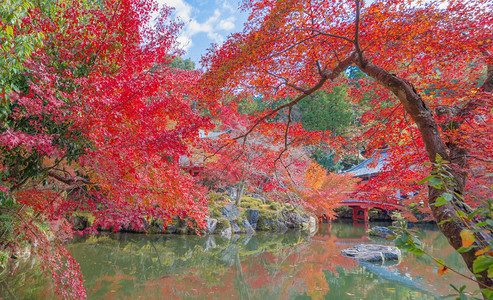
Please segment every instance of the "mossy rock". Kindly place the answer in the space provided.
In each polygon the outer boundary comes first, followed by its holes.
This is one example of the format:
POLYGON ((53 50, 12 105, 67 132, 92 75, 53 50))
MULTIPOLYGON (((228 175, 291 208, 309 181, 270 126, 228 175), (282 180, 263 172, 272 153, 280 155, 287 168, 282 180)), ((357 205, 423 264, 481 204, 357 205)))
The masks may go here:
POLYGON ((257 208, 263 205, 263 201, 260 199, 255 198, 246 196, 243 196, 241 199, 239 206, 239 207, 244 208, 257 208))
POLYGON ((220 232, 224 229, 232 226, 228 219, 224 218, 219 218, 218 220, 218 224, 217 224, 215 232, 219 233, 220 232))
POLYGON ((225 202, 224 205, 223 205, 216 203, 209 206, 209 216, 212 218, 218 219, 222 217, 222 209, 226 204, 225 202))

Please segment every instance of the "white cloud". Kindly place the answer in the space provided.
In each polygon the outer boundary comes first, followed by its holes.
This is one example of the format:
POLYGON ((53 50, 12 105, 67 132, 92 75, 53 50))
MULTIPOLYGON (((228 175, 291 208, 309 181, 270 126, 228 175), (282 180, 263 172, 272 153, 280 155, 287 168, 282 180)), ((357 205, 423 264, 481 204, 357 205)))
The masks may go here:
POLYGON ((227 31, 231 31, 235 29, 235 23, 234 25, 235 17, 230 17, 226 19, 220 21, 217 28, 221 30, 227 31))
POLYGON ((204 22, 199 22, 197 19, 197 15, 202 12, 188 4, 185 0, 158 0, 160 5, 165 4, 168 6, 176 8, 175 9, 174 15, 184 22, 184 26, 177 40, 183 50, 187 51, 194 46, 193 39, 196 34, 205 33, 210 42, 221 44, 224 42, 226 35, 232 32, 235 28, 236 17, 230 15, 236 11, 229 3, 230 2, 224 0, 220 1, 216 0, 215 4, 217 8, 214 10, 213 15, 209 16, 204 22))
POLYGON ((182 0, 159 0, 158 3, 160 4, 164 4, 170 7, 174 7, 175 9, 175 15, 185 22, 188 22, 191 18, 192 11, 192 7, 182 0))

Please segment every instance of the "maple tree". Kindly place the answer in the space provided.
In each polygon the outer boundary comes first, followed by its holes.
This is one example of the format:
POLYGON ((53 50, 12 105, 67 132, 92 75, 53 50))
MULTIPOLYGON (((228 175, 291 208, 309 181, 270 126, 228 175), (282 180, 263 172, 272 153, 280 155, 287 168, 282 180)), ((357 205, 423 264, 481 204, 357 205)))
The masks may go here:
POLYGON ((2 58, 16 67, 12 72, 2 71, 0 80, 7 83, 0 92, 2 97, 2 122, 0 126, 1 199, 0 208, 2 219, 8 219, 10 225, 2 228, 1 243, 2 258, 15 257, 24 244, 39 245, 31 250, 43 259, 46 273, 51 274, 63 297, 83 298, 85 294, 77 264, 61 244, 74 233, 68 221, 74 214, 90 214, 96 219, 91 230, 99 228, 117 230, 121 228, 140 229, 155 219, 167 225, 173 216, 186 217, 198 227, 203 227, 207 209, 204 189, 190 176, 181 170, 177 158, 187 153, 190 146, 198 142, 198 130, 210 127, 208 119, 197 114, 191 107, 193 94, 190 90, 200 76, 198 71, 177 69, 172 64, 173 58, 182 53, 174 47, 180 25, 170 19, 171 8, 165 7, 159 10, 153 1, 40 1, 33 4, 15 0, 1 6, 2 58), (52 231, 59 239, 50 237, 52 231), (48 233, 44 224, 49 224, 48 233))
MULTIPOLYGON (((215 99, 244 98, 245 94, 260 95, 269 102, 279 104, 276 108, 268 109, 251 120, 255 124, 247 134, 281 110, 291 111, 292 107, 302 101, 311 101, 309 96, 321 89, 347 82, 342 74, 354 66, 367 75, 358 80, 358 87, 353 89, 352 96, 357 102, 370 90, 376 96, 368 101, 370 109, 363 117, 363 122, 378 120, 362 137, 370 140, 369 150, 387 146, 392 152, 393 172, 387 173, 386 180, 400 183, 398 187, 418 191, 417 180, 436 165, 421 167, 421 163, 428 161, 435 163, 438 157, 446 161, 452 179, 440 185, 430 184, 428 197, 421 197, 430 208, 436 222, 453 247, 458 250, 463 244, 459 233, 471 226, 460 216, 472 212, 467 204, 475 206, 477 201, 492 196, 484 175, 491 171, 491 111, 493 82, 492 29, 492 0, 462 1, 432 1, 382 0, 369 3, 357 0, 315 1, 260 1, 250 0, 243 7, 252 11, 243 32, 232 35, 222 46, 211 49, 201 62, 209 69, 202 79, 204 103, 213 103, 215 99), (287 103, 283 102, 286 98, 293 99, 287 103), (402 180, 395 175, 405 175, 402 180)), ((474 246, 485 248, 483 241, 492 241, 491 232, 487 229, 475 232, 474 246)), ((471 271, 476 257, 474 249, 460 253, 471 271)), ((492 286, 493 282, 485 270, 477 278, 482 288, 492 286)), ((392 194, 387 187, 373 190, 383 196, 392 194)), ((290 129, 288 121, 284 131, 286 136, 297 137, 290 129)))

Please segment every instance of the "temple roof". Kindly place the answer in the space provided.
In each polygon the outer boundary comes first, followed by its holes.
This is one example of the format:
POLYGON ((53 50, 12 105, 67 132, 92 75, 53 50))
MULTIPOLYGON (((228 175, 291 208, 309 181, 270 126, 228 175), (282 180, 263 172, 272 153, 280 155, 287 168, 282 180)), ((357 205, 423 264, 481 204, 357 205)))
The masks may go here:
POLYGON ((374 152, 371 157, 368 158, 359 164, 347 170, 343 171, 343 173, 347 173, 351 174, 355 177, 361 177, 376 174, 381 172, 383 168, 388 162, 385 161, 388 157, 386 149, 382 149, 384 150, 379 150, 374 152))

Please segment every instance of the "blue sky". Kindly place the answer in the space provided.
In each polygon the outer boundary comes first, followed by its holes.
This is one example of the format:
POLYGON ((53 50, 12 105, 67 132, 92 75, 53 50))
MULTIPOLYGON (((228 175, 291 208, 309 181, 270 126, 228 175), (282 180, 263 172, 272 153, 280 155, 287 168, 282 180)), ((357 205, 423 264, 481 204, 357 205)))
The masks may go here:
POLYGON ((175 8, 174 16, 178 18, 185 24, 178 38, 181 48, 186 51, 184 58, 190 58, 198 64, 201 56, 212 43, 222 44, 230 33, 241 31, 248 16, 248 12, 242 12, 239 8, 240 4, 240 0, 157 0, 160 4, 164 4, 175 8))

